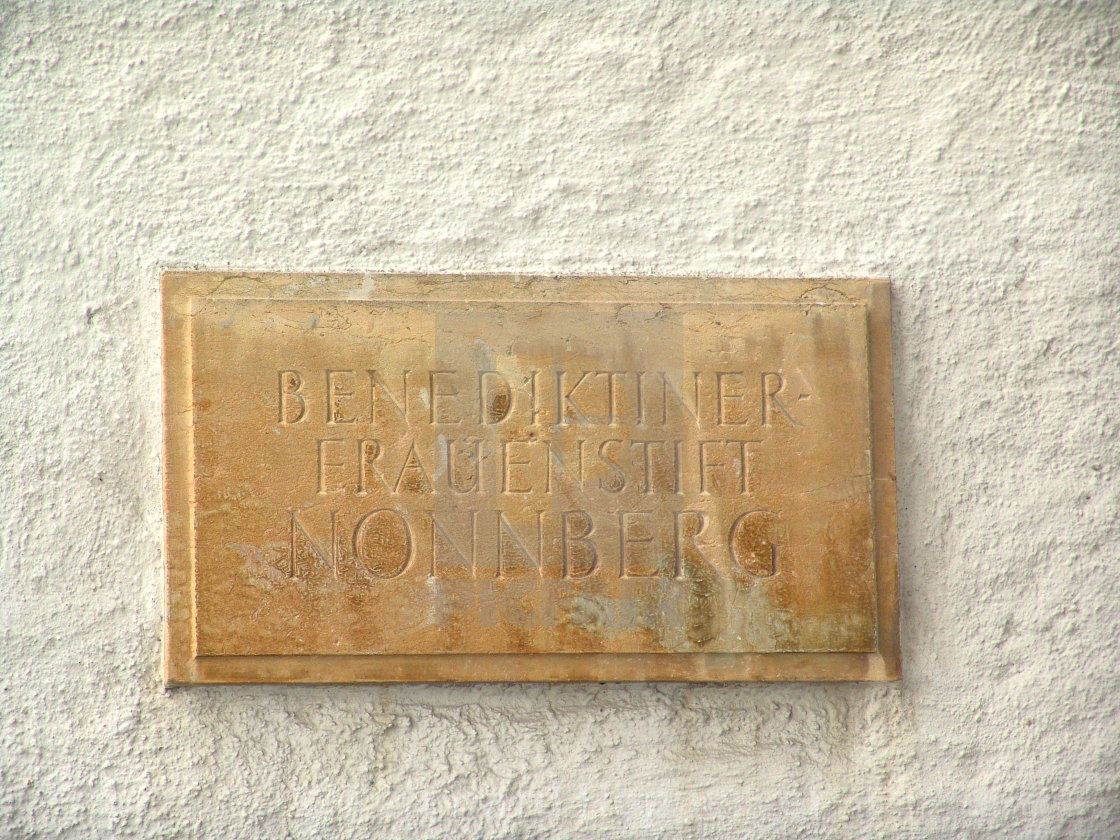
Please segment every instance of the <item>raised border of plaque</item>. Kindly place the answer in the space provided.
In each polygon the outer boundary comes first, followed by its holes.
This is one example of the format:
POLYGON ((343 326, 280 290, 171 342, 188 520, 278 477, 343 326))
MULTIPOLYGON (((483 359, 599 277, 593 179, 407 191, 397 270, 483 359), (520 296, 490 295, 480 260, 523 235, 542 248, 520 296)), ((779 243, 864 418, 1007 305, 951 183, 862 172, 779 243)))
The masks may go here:
POLYGON ((163 349, 165 572, 164 678, 167 685, 222 683, 499 682, 660 681, 702 682, 895 680, 901 677, 892 388, 890 283, 882 279, 766 279, 701 276, 689 277, 331 273, 327 274, 216 271, 165 271, 161 277, 163 349), (218 655, 199 647, 196 562, 196 383, 192 365, 192 313, 199 302, 263 301, 450 302, 461 309, 508 301, 610 306, 733 304, 803 306, 851 305, 866 313, 867 454, 870 464, 873 615, 872 643, 865 649, 752 652, 673 651, 669 652, 482 652, 295 654, 239 652, 236 638, 218 655))

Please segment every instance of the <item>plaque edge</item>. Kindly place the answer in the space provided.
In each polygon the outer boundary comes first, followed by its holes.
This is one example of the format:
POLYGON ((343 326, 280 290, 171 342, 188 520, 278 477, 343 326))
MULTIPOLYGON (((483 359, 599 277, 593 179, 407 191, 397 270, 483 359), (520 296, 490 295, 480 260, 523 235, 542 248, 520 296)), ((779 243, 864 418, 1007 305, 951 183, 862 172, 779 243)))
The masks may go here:
MULTIPOLYGON (((891 318, 891 284, 889 278, 756 278, 712 275, 642 276, 511 274, 339 273, 167 270, 160 273, 162 357, 164 557, 163 683, 167 687, 203 684, 490 683, 533 682, 887 682, 902 679, 901 666, 891 318), (251 656, 196 656, 193 646, 193 543, 191 539, 190 298, 215 296, 228 281, 243 280, 258 294, 233 293, 222 297, 366 299, 403 297, 394 284, 420 283, 424 291, 408 290, 408 297, 427 297, 438 291, 499 282, 565 300, 588 300, 577 295, 581 288, 636 291, 643 281, 671 284, 670 297, 701 281, 718 282, 742 295, 771 294, 775 303, 817 303, 803 296, 821 287, 866 304, 867 318, 875 563, 878 588, 876 652, 751 653, 385 654, 251 656), (620 673, 644 658, 639 672, 620 673), (516 662, 517 673, 505 673, 503 668, 516 662), (572 657, 582 658, 573 676, 572 657)), ((591 300, 616 301, 615 295, 591 300)))

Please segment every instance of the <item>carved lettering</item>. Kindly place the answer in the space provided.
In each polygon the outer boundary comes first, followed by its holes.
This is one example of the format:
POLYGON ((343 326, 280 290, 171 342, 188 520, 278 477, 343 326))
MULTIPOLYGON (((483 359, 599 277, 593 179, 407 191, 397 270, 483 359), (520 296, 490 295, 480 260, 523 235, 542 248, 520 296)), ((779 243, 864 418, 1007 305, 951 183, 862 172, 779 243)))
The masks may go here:
POLYGON ((681 578, 683 571, 684 545, 686 541, 693 551, 701 560, 705 560, 703 553, 696 540, 707 527, 707 519, 703 511, 693 510, 683 510, 674 512, 674 578, 681 578), (686 525, 686 517, 690 524, 686 525))
POLYGON ((503 561, 506 555, 504 548, 507 541, 503 538, 508 537, 517 549, 522 557, 531 564, 539 575, 542 570, 542 559, 544 555, 543 544, 543 511, 536 511, 537 547, 535 556, 530 550, 506 517, 504 512, 498 510, 497 515, 498 536, 497 569, 496 577, 503 578, 503 561))
POLYGON ((324 494, 328 492, 328 487, 327 468, 340 468, 344 466, 343 461, 327 461, 327 446, 331 444, 341 444, 345 441, 339 438, 317 439, 317 456, 318 494, 324 494))
POLYGON ((556 416, 558 425, 570 425, 568 407, 580 423, 591 425, 592 421, 588 415, 573 399, 573 394, 591 375, 591 371, 583 371, 575 384, 569 389, 564 388, 565 371, 556 371, 556 416))
POLYGON ((750 476, 751 468, 751 462, 750 458, 752 451, 748 448, 752 445, 761 444, 762 440, 753 439, 747 440, 734 441, 738 444, 739 449, 740 479, 740 494, 745 495, 751 492, 750 476))
POLYGON ((468 552, 459 547, 447 529, 433 511, 428 513, 431 524, 431 538, 432 546, 431 561, 428 577, 432 578, 436 577, 436 539, 437 533, 442 538, 446 545, 452 549, 457 557, 460 565, 470 569, 473 575, 476 569, 476 544, 478 511, 471 511, 469 519, 469 535, 467 539, 468 552))
POLYGON ((643 473, 643 480, 642 493, 648 495, 653 495, 653 485, 652 470, 653 464, 650 451, 650 446, 658 444, 663 444, 667 441, 651 440, 631 441, 630 447, 640 447, 642 453, 643 473))
POLYGON ((591 539, 594 533, 594 523, 590 514, 584 510, 563 511, 562 518, 562 573, 564 578, 575 579, 590 577, 597 570, 599 563, 598 551, 591 539), (584 555, 581 561, 584 565, 583 571, 576 572, 572 562, 576 559, 574 550, 577 546, 581 550, 580 553, 584 555), (578 518, 582 524, 580 533, 574 533, 568 523, 578 518))
POLYGON ((606 439, 599 445, 598 452, 600 459, 609 472, 608 476, 600 478, 599 483, 600 488, 610 493, 621 493, 627 485, 626 474, 618 462, 607 453, 607 448, 615 445, 622 446, 624 441, 617 439, 606 439))
POLYGON ((771 425, 771 405, 777 408, 794 427, 803 425, 795 420, 778 396, 785 384, 784 378, 780 372, 765 372, 761 374, 762 388, 762 425, 771 425))
POLYGON ((370 382, 370 405, 369 420, 370 424, 379 423, 388 423, 382 411, 380 418, 376 409, 380 402, 379 395, 383 395, 388 405, 392 408, 402 421, 408 422, 408 391, 407 380, 410 370, 403 370, 400 375, 401 379, 401 389, 400 398, 396 397, 377 370, 368 370, 367 372, 370 382))
POLYGON ((619 578, 654 577, 660 574, 656 568, 652 571, 644 573, 636 572, 631 568, 629 561, 629 546, 635 545, 649 544, 653 542, 652 526, 649 520, 653 515, 653 511, 639 511, 635 512, 621 511, 618 514, 619 570, 619 578), (647 530, 639 532, 637 537, 631 527, 632 522, 635 525, 644 525, 647 530), (638 517, 646 517, 645 521, 639 520, 638 517))
POLYGON ((607 419, 607 425, 617 425, 620 421, 620 415, 616 397, 618 390, 615 385, 616 379, 626 376, 628 372, 622 371, 597 371, 598 375, 606 377, 607 387, 607 404, 608 408, 607 419))
POLYGON ((771 541, 770 533, 777 519, 777 514, 771 511, 756 510, 744 513, 736 518, 729 531, 728 545, 732 559, 751 576, 762 578, 771 577, 778 573, 779 549, 777 544, 771 541))
POLYGON ((717 387, 716 393, 717 403, 717 424, 722 425, 745 425, 747 421, 741 405, 746 394, 745 390, 732 391, 735 381, 741 381, 744 390, 747 382, 745 374, 735 371, 716 371, 717 387), (729 409, 737 409, 740 416, 739 420, 729 419, 729 409))
POLYGON ((453 370, 434 370, 429 372, 430 418, 429 422, 433 425, 437 423, 457 424, 461 423, 461 419, 448 420, 441 417, 439 403, 443 401, 439 398, 447 398, 447 402, 455 402, 459 394, 458 388, 452 383, 445 383, 444 379, 448 377, 454 377, 457 372, 453 370))
POLYGON ((345 403, 354 396, 352 377, 355 371, 347 370, 329 370, 325 371, 326 383, 327 424, 352 424, 356 422, 356 418, 352 416, 347 416, 347 408, 345 403))
POLYGON ((329 553, 320 546, 297 518, 296 511, 289 510, 290 525, 289 546, 289 566, 288 571, 289 577, 297 578, 297 567, 296 562, 297 552, 296 535, 297 529, 310 548, 313 555, 336 576, 338 571, 337 516, 338 511, 333 509, 330 513, 330 526, 329 553))
POLYGON ((710 491, 708 488, 709 470, 725 466, 723 462, 713 462, 709 460, 706 447, 713 446, 723 446, 725 441, 715 440, 702 440, 698 442, 698 448, 699 464, 698 468, 699 486, 699 493, 702 495, 710 495, 710 491))
POLYGON ((566 476, 566 480, 578 490, 582 490, 584 481, 584 471, 583 440, 578 440, 577 445, 577 469, 572 471, 563 455, 554 445, 551 441, 545 441, 545 445, 548 451, 548 456, 545 461, 546 467, 546 493, 552 493, 554 486, 554 463, 560 467, 559 475, 566 476))
POLYGON ((479 414, 479 425, 492 425, 500 423, 508 418, 513 406, 512 390, 508 381, 503 375, 496 371, 487 370, 478 372, 479 414))
MULTIPOLYGON (((521 441, 504 441, 501 448, 502 456, 502 493, 509 494, 528 494, 532 492, 532 488, 530 484, 522 485, 518 479, 523 477, 513 477, 511 471, 513 467, 524 467, 530 464, 529 458, 513 458, 510 451, 512 447, 526 445, 521 441)), ((524 479, 530 481, 532 479, 524 479)))
POLYGON ((380 456, 382 451, 380 441, 373 439, 363 439, 358 442, 358 472, 357 495, 362 496, 367 495, 367 476, 371 473, 376 477, 382 487, 387 491, 391 489, 374 463, 380 456))
POLYGON ((432 489, 432 483, 429 472, 425 468, 416 450, 416 446, 414 442, 410 445, 393 488, 393 493, 400 493, 403 487, 408 493, 430 493, 432 489))
POLYGON ((662 383, 662 410, 661 423, 666 426, 669 422, 669 397, 672 396, 675 404, 682 415, 690 418, 695 426, 700 427, 700 371, 694 371, 692 375, 693 381, 693 399, 692 406, 688 405, 681 393, 673 384, 666 372, 660 372, 662 383))
POLYGON ((303 386, 303 379, 297 370, 283 370, 278 372, 279 393, 278 398, 278 422, 282 425, 289 425, 300 422, 306 414, 306 399, 299 393, 303 386), (293 401, 297 412, 292 417, 292 405, 293 401))
POLYGON ((401 576, 411 564, 413 552, 412 533, 406 518, 396 511, 383 508, 369 512, 359 520, 353 532, 353 554, 373 578, 390 579, 401 576))
POLYGON ((462 479, 456 480, 456 465, 458 460, 455 455, 456 444, 462 448, 462 443, 448 438, 446 444, 446 471, 448 487, 458 494, 482 493, 481 472, 481 463, 482 441, 477 439, 471 442, 471 453, 468 457, 468 463, 472 469, 466 484, 462 479))

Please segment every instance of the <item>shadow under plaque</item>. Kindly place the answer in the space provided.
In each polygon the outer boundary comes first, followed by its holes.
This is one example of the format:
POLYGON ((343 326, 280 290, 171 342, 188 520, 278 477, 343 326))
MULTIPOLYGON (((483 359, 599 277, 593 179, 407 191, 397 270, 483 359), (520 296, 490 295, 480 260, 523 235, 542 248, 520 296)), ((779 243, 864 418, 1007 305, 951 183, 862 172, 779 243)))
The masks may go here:
POLYGON ((166 541, 165 679, 168 684, 229 682, 890 680, 900 677, 889 286, 885 280, 787 280, 706 278, 495 276, 169 272, 162 275, 166 541))

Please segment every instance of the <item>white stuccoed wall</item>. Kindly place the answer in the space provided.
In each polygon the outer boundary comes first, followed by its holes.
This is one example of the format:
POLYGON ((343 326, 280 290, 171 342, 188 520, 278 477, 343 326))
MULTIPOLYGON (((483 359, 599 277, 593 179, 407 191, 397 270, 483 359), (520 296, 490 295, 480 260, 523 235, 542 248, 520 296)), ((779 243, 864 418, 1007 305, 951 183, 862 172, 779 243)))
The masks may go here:
POLYGON ((639 838, 860 836, 1109 837, 1120 834, 1120 10, 1116 4, 960 3, 396 4, 380 10, 352 4, 3 3, 0 7, 0 628, 0 835, 18 837, 639 838), (160 680, 161 556, 159 269, 224 268, 891 276, 895 285, 895 385, 905 681, 897 685, 229 687, 163 691, 160 680))

